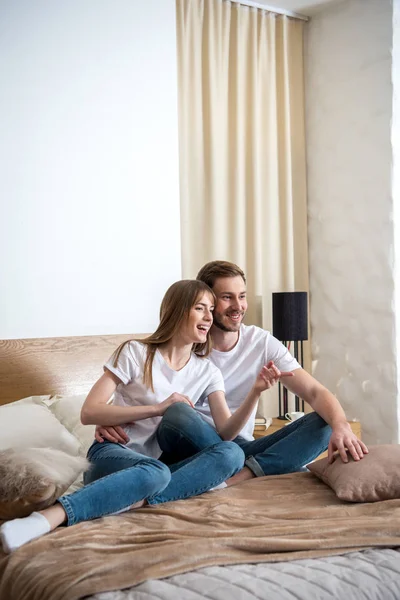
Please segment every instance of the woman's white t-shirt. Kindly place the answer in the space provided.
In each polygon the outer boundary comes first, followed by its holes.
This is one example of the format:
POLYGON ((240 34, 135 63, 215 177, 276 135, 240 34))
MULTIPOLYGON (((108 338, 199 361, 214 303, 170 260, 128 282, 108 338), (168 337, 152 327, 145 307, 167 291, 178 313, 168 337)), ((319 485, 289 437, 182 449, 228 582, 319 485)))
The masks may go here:
MULTIPOLYGON (((154 356, 152 372, 154 393, 143 384, 144 365, 147 353, 147 346, 137 341, 131 341, 124 346, 118 358, 117 364, 114 368, 114 354, 104 366, 123 382, 117 386, 113 401, 113 405, 124 406, 133 406, 154 405, 162 402, 175 392, 188 396, 193 403, 202 402, 213 392, 225 390, 222 376, 220 370, 207 359, 199 357, 192 353, 188 362, 183 368, 178 371, 173 370, 166 362, 158 349, 154 356)), ((156 438, 156 431, 163 417, 158 416, 135 421, 134 425, 123 425, 124 429, 129 438, 128 447, 135 451, 150 457, 158 458, 162 453, 156 438)))

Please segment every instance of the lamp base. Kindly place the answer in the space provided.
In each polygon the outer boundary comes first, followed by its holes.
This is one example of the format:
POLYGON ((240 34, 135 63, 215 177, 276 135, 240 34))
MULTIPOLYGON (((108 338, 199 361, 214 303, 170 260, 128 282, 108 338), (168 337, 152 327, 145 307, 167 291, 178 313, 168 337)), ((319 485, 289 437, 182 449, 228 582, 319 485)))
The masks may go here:
MULTIPOLYGON (((277 418, 281 420, 285 420, 285 416, 289 409, 288 406, 288 391, 279 381, 278 385, 279 397, 279 415, 277 418)), ((294 354, 294 358, 297 360, 301 367, 303 367, 304 361, 303 341, 300 341, 300 350, 298 341, 294 341, 293 344, 294 354)), ((294 411, 300 411, 300 400, 301 402, 301 411, 304 412, 304 400, 295 395, 294 406, 294 411)), ((282 341, 283 345, 290 348, 290 341, 288 346, 286 341, 282 341)))
POLYGON ((285 420, 285 416, 288 411, 288 390, 282 385, 280 381, 279 381, 278 385, 279 401, 279 415, 277 418, 281 420, 285 420))

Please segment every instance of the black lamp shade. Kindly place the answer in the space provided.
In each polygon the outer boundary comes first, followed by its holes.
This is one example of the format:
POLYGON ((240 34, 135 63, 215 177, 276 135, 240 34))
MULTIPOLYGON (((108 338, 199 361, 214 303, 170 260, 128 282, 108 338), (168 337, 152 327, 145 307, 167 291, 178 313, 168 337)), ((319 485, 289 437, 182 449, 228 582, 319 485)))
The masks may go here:
POLYGON ((308 339, 308 322, 307 299, 307 292, 281 292, 279 293, 273 293, 273 334, 279 341, 303 341, 308 339))

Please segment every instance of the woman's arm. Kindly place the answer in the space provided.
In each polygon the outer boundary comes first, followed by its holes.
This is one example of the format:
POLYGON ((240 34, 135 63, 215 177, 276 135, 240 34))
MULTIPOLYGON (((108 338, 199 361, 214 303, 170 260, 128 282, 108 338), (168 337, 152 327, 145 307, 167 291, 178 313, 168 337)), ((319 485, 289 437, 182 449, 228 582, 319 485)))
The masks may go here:
POLYGON ((162 402, 153 405, 133 406, 117 406, 107 403, 118 386, 121 382, 119 378, 108 370, 107 370, 93 386, 82 407, 81 414, 81 420, 82 424, 87 425, 91 424, 100 425, 106 423, 111 426, 120 425, 135 421, 157 416, 162 416, 170 405, 177 402, 184 402, 192 406, 194 406, 188 397, 175 392, 162 402))
POLYGON ((268 364, 263 367, 249 393, 243 402, 233 415, 231 413, 227 404, 224 393, 220 391, 214 392, 208 396, 211 413, 219 435, 225 440, 232 440, 238 435, 247 422, 259 400, 261 393, 270 388, 282 377, 292 377, 294 373, 288 372, 280 372, 271 360, 268 364))
POLYGON ((81 420, 82 424, 87 425, 91 424, 100 425, 104 423, 111 425, 117 425, 124 424, 131 421, 139 420, 160 415, 160 405, 128 406, 117 406, 107 403, 115 391, 121 380, 107 369, 97 382, 93 386, 82 407, 81 414, 81 420))

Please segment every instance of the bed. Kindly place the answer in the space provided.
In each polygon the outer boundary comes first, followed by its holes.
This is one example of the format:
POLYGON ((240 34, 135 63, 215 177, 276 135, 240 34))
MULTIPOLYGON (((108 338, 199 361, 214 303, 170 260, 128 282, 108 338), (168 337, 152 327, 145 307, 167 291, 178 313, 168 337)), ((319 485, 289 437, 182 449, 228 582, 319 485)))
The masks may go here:
MULTIPOLYGON (((145 600, 178 598, 184 600, 231 598, 235 600, 266 598, 270 600, 344 598, 348 600, 400 599, 400 499, 394 499, 371 503, 350 503, 339 500, 331 488, 309 472, 255 479, 231 488, 209 492, 195 498, 137 510, 68 528, 60 527, 54 532, 21 548, 10 556, 0 553, 0 600, 73 600, 84 597, 99 600, 145 600)), ((133 335, 119 335, 0 341, 0 405, 7 405, 31 396, 40 396, 41 410, 68 409, 57 413, 62 426, 77 438, 85 431, 85 442, 79 441, 82 452, 94 433, 71 421, 73 403, 67 404, 67 399, 83 397, 102 371, 102 364, 119 344, 133 335), (55 394, 62 397, 53 402, 55 394)))

